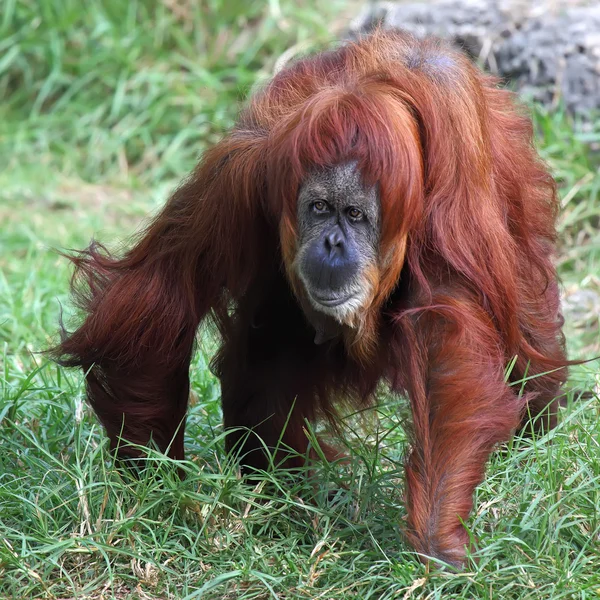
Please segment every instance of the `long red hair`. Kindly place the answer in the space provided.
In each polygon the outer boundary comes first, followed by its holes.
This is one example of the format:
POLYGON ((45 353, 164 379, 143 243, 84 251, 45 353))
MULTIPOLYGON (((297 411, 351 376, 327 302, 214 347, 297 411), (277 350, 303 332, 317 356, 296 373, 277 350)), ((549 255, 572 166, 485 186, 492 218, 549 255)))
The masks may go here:
MULTIPOLYGON (((221 380, 224 417, 229 449, 242 445, 248 463, 261 467, 260 448, 275 446, 280 433, 285 444, 302 454, 308 446, 303 423, 323 414, 335 420, 335 400, 367 401, 382 378, 410 399, 413 416, 411 450, 407 460, 408 536, 418 551, 460 563, 467 540, 461 521, 468 517, 473 489, 481 481, 489 452, 517 428, 525 426, 525 413, 547 416, 546 424, 555 425, 557 398, 566 375, 556 276, 552 263, 557 205, 555 184, 533 148, 531 122, 514 103, 512 93, 496 87, 496 80, 479 72, 464 56, 434 41, 419 41, 404 33, 378 33, 298 61, 285 68, 252 99, 235 126, 203 159, 129 251, 117 258, 96 244, 75 256, 75 289, 86 318, 78 329, 65 335, 55 354, 65 365, 81 366, 86 373, 89 398, 116 448, 121 438, 142 444, 152 441, 176 458, 183 457, 183 426, 189 388, 188 372, 197 328, 208 316, 216 322, 223 343, 213 365, 221 380), (298 246, 296 203, 300 184, 311 169, 355 161, 366 184, 377 185, 383 215, 379 259, 371 274, 374 292, 355 327, 347 328, 342 339, 317 347, 302 311, 302 287, 295 279, 293 264, 298 246), (246 426, 265 441, 262 447, 235 432, 246 426), (517 357, 507 381, 503 368, 517 357), (527 378, 524 395, 513 384, 527 378)), ((121 455, 137 456, 140 451, 122 448, 121 455)))

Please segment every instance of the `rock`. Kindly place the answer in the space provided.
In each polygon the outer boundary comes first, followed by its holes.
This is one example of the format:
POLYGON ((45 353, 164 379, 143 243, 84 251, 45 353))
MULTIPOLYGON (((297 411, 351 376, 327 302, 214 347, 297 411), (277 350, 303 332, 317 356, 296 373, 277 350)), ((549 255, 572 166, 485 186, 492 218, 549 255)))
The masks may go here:
POLYGON ((585 115, 594 110, 600 110, 600 3, 586 6, 574 1, 551 0, 528 2, 521 0, 436 0, 432 2, 376 2, 369 5, 351 25, 349 35, 355 37, 381 24, 385 28, 404 28, 419 37, 434 35, 450 40, 459 46, 490 71, 510 81, 523 95, 549 106, 556 106, 561 100, 571 113, 585 115))

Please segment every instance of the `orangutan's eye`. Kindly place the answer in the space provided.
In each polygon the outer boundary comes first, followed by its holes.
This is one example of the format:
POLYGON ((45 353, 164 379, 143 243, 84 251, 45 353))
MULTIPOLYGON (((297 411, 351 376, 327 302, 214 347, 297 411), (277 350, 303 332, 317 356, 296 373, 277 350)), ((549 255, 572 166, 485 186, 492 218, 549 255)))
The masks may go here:
POLYGON ((313 210, 318 213, 323 213, 327 211, 327 203, 323 201, 317 201, 312 204, 312 206, 313 210))
POLYGON ((350 207, 347 211, 347 213, 351 220, 356 221, 360 221, 363 217, 363 212, 360 210, 354 207, 350 207))

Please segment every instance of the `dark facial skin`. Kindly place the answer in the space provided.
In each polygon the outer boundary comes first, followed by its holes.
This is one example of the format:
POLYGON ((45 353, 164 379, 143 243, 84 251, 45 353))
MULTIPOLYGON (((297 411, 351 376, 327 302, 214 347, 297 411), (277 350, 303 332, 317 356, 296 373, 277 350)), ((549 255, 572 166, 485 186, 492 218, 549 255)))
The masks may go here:
POLYGON ((333 317, 343 323, 365 304, 370 295, 369 283, 365 276, 367 268, 377 264, 380 233, 380 204, 376 188, 365 188, 355 164, 348 163, 311 173, 304 182, 300 190, 298 200, 299 248, 295 264, 296 272, 303 283, 312 306, 315 310, 333 317))

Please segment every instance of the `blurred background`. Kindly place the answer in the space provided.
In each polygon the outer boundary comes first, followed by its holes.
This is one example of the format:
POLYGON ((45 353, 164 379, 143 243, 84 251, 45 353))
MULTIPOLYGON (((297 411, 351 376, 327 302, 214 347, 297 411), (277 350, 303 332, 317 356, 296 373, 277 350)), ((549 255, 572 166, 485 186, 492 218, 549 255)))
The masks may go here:
MULTIPOLYGON (((520 92, 534 119, 537 145, 561 187, 558 269, 563 282, 567 340, 572 357, 591 357, 600 354, 600 7, 598 2, 447 0, 436 2, 372 3, 348 0, 0 0, 0 445, 0 596, 10 598, 303 598, 472 597, 551 598, 548 585, 575 599, 597 591, 600 461, 597 397, 572 413, 576 429, 563 429, 563 438, 521 485, 522 497, 510 492, 519 466, 541 451, 524 445, 515 462, 495 462, 495 475, 480 494, 489 502, 477 517, 493 543, 498 512, 514 510, 514 529, 504 530, 489 558, 488 587, 483 576, 426 583, 419 563, 407 553, 401 565, 386 552, 403 547, 396 530, 402 450, 385 451, 384 469, 374 443, 358 460, 361 484, 344 483, 358 494, 328 512, 327 497, 310 510, 298 500, 250 511, 257 497, 240 490, 234 471, 222 467, 218 386, 207 370, 207 356, 199 352, 193 384, 200 401, 192 410, 189 448, 201 470, 186 483, 147 484, 147 504, 106 470, 105 440, 84 406, 81 376, 52 366, 39 352, 55 341, 60 305, 67 320, 73 316, 68 297, 69 266, 55 249, 82 248, 94 236, 116 250, 158 208, 207 148, 232 126, 244 99, 289 59, 376 26, 404 26, 419 35, 434 33, 458 43, 475 60, 520 92), (538 520, 520 521, 518 509, 539 504, 538 520), (552 494, 557 488, 572 491, 565 513, 552 494), (564 478, 558 482, 546 473, 557 460, 564 460, 564 478), (549 547, 548 537, 560 520, 567 532, 549 547), (345 529, 332 535, 337 514, 345 515, 345 529), (373 522, 365 516, 374 505, 380 511, 373 522), (170 521, 173 506, 188 507, 170 521), (163 538, 154 532, 157 526, 172 532, 163 538), (526 527, 525 546, 514 539, 526 527), (517 577, 515 591, 500 593, 517 577), (504 509, 493 508, 501 496, 504 509)), ((597 362, 572 372, 572 389, 598 389, 597 362)))

